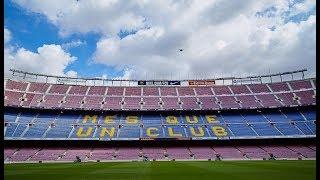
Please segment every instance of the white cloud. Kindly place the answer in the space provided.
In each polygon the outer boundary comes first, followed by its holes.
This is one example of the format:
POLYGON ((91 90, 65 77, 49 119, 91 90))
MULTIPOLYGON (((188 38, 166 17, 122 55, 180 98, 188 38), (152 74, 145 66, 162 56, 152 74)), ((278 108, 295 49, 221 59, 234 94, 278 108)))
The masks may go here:
POLYGON ((299 13, 310 11, 315 5, 315 0, 308 0, 294 4, 289 0, 268 0, 254 1, 222 0, 194 1, 190 0, 170 1, 97 1, 36 1, 14 0, 21 6, 31 11, 43 14, 54 24, 59 28, 61 35, 68 35, 78 33, 96 32, 102 35, 97 44, 97 49, 93 56, 93 62, 115 67, 125 72, 124 77, 128 78, 163 77, 175 78, 184 77, 230 75, 267 73, 270 68, 272 72, 295 70, 306 67, 314 75, 315 69, 316 18, 314 15, 299 23, 287 22, 288 18, 299 13), (121 39, 116 35, 120 30, 129 31, 138 31, 121 39), (180 52, 181 47, 184 51, 180 52))
POLYGON ((61 46, 62 48, 67 50, 71 48, 80 47, 78 46, 86 45, 86 41, 77 40, 73 40, 73 41, 66 43, 62 44, 61 46))
POLYGON ((24 0, 15 0, 16 3, 25 8, 33 12, 42 13, 48 18, 50 22, 60 27, 60 35, 65 36, 71 34, 75 32, 80 33, 96 32, 114 35, 118 33, 119 29, 130 30, 135 30, 140 28, 144 26, 144 19, 141 15, 136 14, 132 11, 135 5, 133 2, 126 2, 114 0, 110 1, 106 0, 94 1, 95 0, 77 1, 70 1, 60 0, 50 1, 24 0))
POLYGON ((8 29, 4 28, 4 37, 5 41, 4 52, 4 76, 10 76, 10 69, 15 69, 29 72, 38 73, 57 75, 66 75, 70 76, 75 77, 77 76, 77 72, 72 70, 65 73, 64 72, 67 66, 76 60, 77 58, 66 52, 62 49, 60 45, 51 44, 49 45, 44 44, 42 47, 37 48, 37 52, 33 52, 22 48, 18 48, 10 44, 10 41, 12 37, 11 33, 8 29))
POLYGON ((316 4, 316 0, 305 0, 299 3, 294 4, 292 8, 293 10, 291 11, 291 15, 296 15, 300 13, 304 13, 308 12, 313 8, 315 8, 316 4))
POLYGON ((52 45, 44 45, 38 48, 36 53, 25 49, 24 48, 20 48, 15 51, 13 47, 7 48, 4 49, 4 62, 5 74, 9 76, 9 70, 10 68, 36 73, 40 73, 56 75, 62 75, 75 76, 78 74, 74 71, 70 71, 65 74, 64 72, 67 66, 76 60, 77 58, 71 55, 63 50, 60 45, 50 44, 52 45))
POLYGON ((66 76, 71 77, 77 77, 77 72, 72 70, 71 70, 67 72, 66 75, 66 76))
POLYGON ((9 42, 11 39, 11 32, 6 28, 4 28, 4 42, 5 44, 9 42))

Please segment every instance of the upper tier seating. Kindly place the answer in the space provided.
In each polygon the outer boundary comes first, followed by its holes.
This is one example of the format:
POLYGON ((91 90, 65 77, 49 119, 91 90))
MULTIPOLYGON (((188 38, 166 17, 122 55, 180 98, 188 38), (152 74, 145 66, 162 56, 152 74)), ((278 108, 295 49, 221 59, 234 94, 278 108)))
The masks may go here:
POLYGON ((89 87, 87 86, 71 86, 70 90, 69 90, 68 94, 71 94, 84 95, 86 94, 87 90, 89 87))
POLYGON ((265 93, 270 92, 270 91, 267 86, 266 84, 249 84, 248 86, 251 90, 253 93, 265 93))
POLYGON ((159 96, 159 91, 158 87, 144 87, 143 90, 143 96, 159 96))
POLYGON ((6 89, 14 90, 25 91, 28 85, 28 83, 24 82, 23 82, 8 80, 6 83, 6 89))
POLYGON ((199 96, 208 95, 213 95, 213 93, 210 87, 195 87, 196 94, 199 96))
POLYGON ((311 81, 294 81, 289 83, 293 90, 307 89, 311 89, 312 87, 311 83, 309 82, 311 81))
POLYGON ((105 94, 106 90, 106 87, 102 86, 91 86, 88 92, 88 95, 101 95, 101 96, 105 94))
POLYGON ((18 106, 35 108, 39 107, 48 109, 52 108, 91 109, 134 110, 171 110, 175 109, 192 110, 196 109, 208 110, 241 108, 243 109, 262 108, 288 106, 293 106, 316 105, 316 98, 315 89, 310 82, 313 80, 299 80, 286 82, 262 84, 232 85, 224 86, 220 85, 214 86, 169 86, 127 87, 111 86, 107 87, 101 86, 90 86, 51 84, 30 82, 21 82, 9 80, 5 83, 5 95, 4 102, 5 106, 18 106))
POLYGON ((30 83, 30 85, 28 91, 29 92, 34 92, 45 93, 49 87, 49 84, 43 83, 38 83, 34 82, 36 83, 30 83))
POLYGON ((108 87, 107 94, 107 95, 114 96, 122 96, 124 91, 124 88, 122 87, 108 87))
POLYGON ((287 84, 288 83, 282 82, 278 83, 271 83, 267 85, 272 89, 272 91, 276 92, 289 91, 291 90, 289 88, 287 84))
POLYGON ((141 88, 137 87, 127 87, 125 91, 125 96, 141 96, 141 88))
POLYGON ((56 94, 66 94, 66 93, 69 88, 69 86, 65 85, 54 84, 52 85, 51 86, 51 87, 49 91, 49 93, 56 94))
POLYGON ((236 94, 250 94, 250 92, 248 88, 246 87, 248 86, 242 85, 237 85, 233 86, 229 86, 235 95, 236 94))

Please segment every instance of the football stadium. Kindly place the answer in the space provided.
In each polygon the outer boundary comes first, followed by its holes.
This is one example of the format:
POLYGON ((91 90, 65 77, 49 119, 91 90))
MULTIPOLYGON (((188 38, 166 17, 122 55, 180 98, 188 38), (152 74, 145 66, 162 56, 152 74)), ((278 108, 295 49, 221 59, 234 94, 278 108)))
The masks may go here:
POLYGON ((142 178, 153 177, 152 172, 144 172, 159 167, 159 179, 184 172, 195 178, 198 173, 207 173, 208 179, 216 173, 213 169, 218 168, 226 170, 239 167, 241 172, 253 166, 253 174, 260 172, 280 174, 262 169, 273 166, 286 169, 281 173, 291 179, 301 177, 301 172, 296 176, 292 168, 306 168, 306 177, 315 177, 316 139, 316 93, 315 78, 304 79, 304 70, 257 76, 238 78, 233 77, 204 80, 183 80, 179 81, 163 80, 127 80, 85 79, 51 76, 12 70, 13 77, 5 80, 5 96, 4 129, 5 147, 4 151, 5 175, 9 179, 20 175, 12 176, 16 170, 32 170, 28 174, 22 174, 20 178, 43 177, 48 173, 61 173, 61 167, 67 173, 81 174, 82 169, 97 169, 96 178, 119 177, 107 174, 120 174, 119 179, 138 174, 147 176, 142 178), (300 74, 300 79, 292 79, 296 74, 300 74), (169 171, 173 168, 178 171, 169 171))
POLYGON ((317 141, 316 85, 316 0, 101 0, 4 0, 4 17, 3 132, 4 180, 165 180, 313 180, 317 179, 317 141))

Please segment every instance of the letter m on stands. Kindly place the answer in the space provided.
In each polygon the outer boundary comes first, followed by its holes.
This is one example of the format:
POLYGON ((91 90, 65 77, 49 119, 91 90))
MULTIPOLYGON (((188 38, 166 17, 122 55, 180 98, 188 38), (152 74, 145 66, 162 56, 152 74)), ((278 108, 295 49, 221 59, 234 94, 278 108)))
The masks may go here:
POLYGON ((83 123, 85 124, 90 122, 94 124, 98 123, 97 122, 97 115, 89 116, 91 115, 85 115, 82 122, 83 123))

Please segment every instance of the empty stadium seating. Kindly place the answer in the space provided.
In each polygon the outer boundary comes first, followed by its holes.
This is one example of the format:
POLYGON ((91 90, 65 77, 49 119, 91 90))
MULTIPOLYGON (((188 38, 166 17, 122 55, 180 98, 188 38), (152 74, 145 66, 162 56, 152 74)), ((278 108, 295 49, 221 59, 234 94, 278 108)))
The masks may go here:
POLYGON ((17 106, 37 108, 38 107, 51 109, 56 108, 62 109, 66 108, 75 109, 100 109, 123 110, 171 110, 178 109, 185 110, 202 109, 206 110, 213 109, 243 109, 292 106, 314 105, 316 102, 315 88, 312 87, 311 80, 299 80, 286 82, 262 84, 235 85, 200 87, 183 86, 163 87, 122 87, 112 86, 108 87, 100 86, 84 86, 52 84, 29 82, 31 83, 8 80, 5 86, 5 106, 17 106))
POLYGON ((119 160, 141 160, 143 156, 151 160, 155 159, 160 160, 169 159, 167 160, 178 159, 197 159, 202 160, 215 159, 218 153, 222 159, 254 159, 252 160, 258 159, 262 160, 264 158, 268 159, 270 154, 274 155, 276 159, 298 159, 298 157, 307 158, 316 158, 316 152, 315 147, 311 147, 300 145, 290 145, 286 146, 276 145, 260 146, 254 145, 236 146, 232 146, 202 146, 180 147, 144 147, 140 148, 136 147, 122 147, 118 148, 114 147, 86 148, 17 148, 4 148, 4 162, 26 162, 49 161, 72 161, 76 160, 76 156, 79 156, 82 161, 94 161, 98 160, 102 161, 119 160))
POLYGON ((315 111, 307 109, 295 110, 270 110, 250 112, 240 112, 202 113, 162 114, 158 113, 152 114, 111 114, 107 113, 101 114, 90 114, 54 113, 20 112, 7 111, 4 115, 5 129, 5 139, 14 139, 64 138, 93 138, 102 140, 117 139, 136 139, 148 137, 156 138, 171 137, 210 138, 214 139, 219 138, 248 138, 278 136, 294 136, 296 137, 315 136, 315 111))
MULTIPOLYGON (((67 85, 7 80, 5 84, 4 97, 5 110, 4 115, 4 140, 17 142, 28 140, 46 140, 50 141, 71 140, 87 140, 105 143, 113 143, 119 141, 135 141, 150 140, 157 142, 172 140, 192 140, 192 142, 205 140, 221 142, 226 142, 238 139, 251 141, 255 139, 298 138, 302 140, 316 137, 316 112, 314 106, 316 102, 316 96, 315 79, 307 79, 284 82, 234 85, 195 86, 99 86, 67 85)), ((78 155, 83 161, 140 160, 144 158, 160 160, 182 160, 199 159, 204 160, 215 159, 218 154, 223 160, 234 159, 260 159, 269 158, 271 153, 278 159, 287 158, 298 159, 298 157, 307 158, 316 158, 316 147, 312 145, 266 145, 238 145, 173 146, 164 146, 160 143, 158 147, 139 146, 129 147, 114 146, 102 147, 40 147, 20 147, 18 142, 15 148, 9 147, 4 148, 4 162, 74 161, 78 155)))

